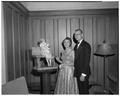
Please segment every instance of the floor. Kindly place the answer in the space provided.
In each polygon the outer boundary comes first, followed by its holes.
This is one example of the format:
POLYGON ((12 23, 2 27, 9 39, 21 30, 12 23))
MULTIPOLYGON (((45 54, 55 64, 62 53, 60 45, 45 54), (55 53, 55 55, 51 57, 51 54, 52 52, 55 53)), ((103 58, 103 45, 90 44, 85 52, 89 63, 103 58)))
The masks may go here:
MULTIPOLYGON (((32 94, 41 94, 40 91, 41 90, 29 90, 29 93, 32 94)), ((54 94, 54 90, 53 92, 52 89, 50 94, 54 94)))
MULTIPOLYGON (((41 89, 39 85, 33 85, 28 87, 30 95, 31 94, 41 94, 41 89)), ((55 91, 51 89, 51 94, 55 93, 53 92, 55 91)))
MULTIPOLYGON (((90 94, 109 94, 111 93, 107 91, 105 92, 102 87, 98 86, 94 86, 90 88, 89 93, 90 94)), ((40 86, 38 85, 33 85, 28 88, 29 89, 29 93, 32 94, 41 94, 40 91, 40 86)), ((54 92, 54 90, 51 90, 51 94, 55 93, 54 92)))

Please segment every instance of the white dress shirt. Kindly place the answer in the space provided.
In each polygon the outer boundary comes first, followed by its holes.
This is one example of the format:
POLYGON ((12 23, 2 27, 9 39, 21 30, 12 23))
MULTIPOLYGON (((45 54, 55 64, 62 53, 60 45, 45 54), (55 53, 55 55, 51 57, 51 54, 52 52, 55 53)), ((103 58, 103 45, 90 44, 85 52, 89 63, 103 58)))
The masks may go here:
POLYGON ((79 42, 79 44, 77 45, 77 49, 78 48, 83 40, 82 38, 79 42))

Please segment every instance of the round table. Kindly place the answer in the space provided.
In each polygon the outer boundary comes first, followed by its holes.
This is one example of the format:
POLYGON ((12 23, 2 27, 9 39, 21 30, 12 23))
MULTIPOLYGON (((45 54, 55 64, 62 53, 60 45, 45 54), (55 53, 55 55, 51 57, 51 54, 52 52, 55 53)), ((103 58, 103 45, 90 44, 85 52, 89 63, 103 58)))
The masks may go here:
POLYGON ((41 87, 41 93, 44 94, 50 94, 50 74, 54 72, 57 72, 58 68, 58 66, 53 66, 49 67, 41 67, 39 68, 35 67, 32 69, 40 73, 40 80, 41 82, 40 81, 41 87))

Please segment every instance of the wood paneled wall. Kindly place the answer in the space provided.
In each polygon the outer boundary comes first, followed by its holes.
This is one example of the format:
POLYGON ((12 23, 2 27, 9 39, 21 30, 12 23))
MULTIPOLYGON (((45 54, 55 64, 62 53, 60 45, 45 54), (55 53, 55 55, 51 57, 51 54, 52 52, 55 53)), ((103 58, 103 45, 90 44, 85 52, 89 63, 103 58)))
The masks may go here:
MULTIPOLYGON (((118 46, 119 42, 118 17, 118 10, 116 9, 94 10, 66 11, 62 11, 40 12, 29 12, 29 16, 27 15, 27 11, 25 11, 19 10, 18 6, 15 6, 16 4, 4 2, 4 24, 5 30, 4 28, 5 34, 5 51, 6 69, 7 81, 9 81, 21 76, 26 76, 29 83, 34 82, 38 82, 39 85, 39 82, 40 78, 36 76, 31 75, 31 71, 33 66, 33 62, 31 59, 30 55, 29 50, 31 50, 32 46, 36 46, 38 41, 42 38, 44 38, 50 45, 54 56, 59 56, 60 53, 62 49, 61 43, 63 39, 67 36, 73 38, 73 34, 75 30, 75 29, 80 28, 84 31, 84 39, 88 42, 89 42, 92 48, 91 59, 90 63, 91 71, 92 74, 90 78, 90 81, 94 81, 98 83, 103 84, 103 58, 101 57, 94 56, 93 53, 95 52, 96 48, 97 45, 102 43, 104 39, 108 43, 112 44, 115 51, 116 55, 109 58, 107 58, 106 63, 106 87, 108 87, 108 81, 107 76, 111 73, 113 77, 118 78, 119 71, 118 66, 118 46)), ((73 41, 72 47, 74 48, 75 43, 73 41)), ((55 82, 54 79, 53 77, 51 82, 55 82)))
POLYGON ((27 17, 28 18, 27 14, 19 9, 10 2, 3 2, 4 14, 4 21, 5 43, 5 52, 6 68, 6 74, 7 82, 15 79, 21 76, 25 76, 26 77, 27 75, 28 65, 26 57, 27 58, 26 52, 27 48, 27 43, 28 45, 26 38, 28 38, 27 33, 28 35, 28 21, 27 17))
MULTIPOLYGON (((108 43, 118 45, 119 40, 118 42, 119 35, 118 37, 119 32, 118 27, 118 10, 116 9, 109 9, 107 10, 88 10, 74 11, 46 12, 30 12, 29 15, 29 48, 31 49, 32 46, 36 46, 38 41, 42 38, 44 38, 50 45, 54 56, 58 56, 60 53, 62 49, 61 43, 63 39, 67 36, 73 38, 73 34, 75 31, 75 29, 80 28, 84 31, 84 39, 88 42, 89 42, 92 48, 91 59, 90 65, 92 74, 90 78, 90 81, 95 81, 98 83, 103 84, 103 58, 101 57, 94 56, 93 53, 95 52, 96 48, 97 45, 102 43, 104 39, 108 43)), ((109 65, 112 63, 108 64, 108 60, 109 61, 107 58, 106 71, 106 78, 108 74, 109 65)), ((30 60, 30 71, 32 68, 32 64, 30 60)), ((32 79, 31 82, 36 80, 36 83, 38 79, 32 79)), ((118 62, 116 62, 116 66, 118 66, 118 62)), ((72 45, 74 48, 74 41, 72 45)), ((118 71, 116 71, 116 74, 118 74, 118 71)), ((114 60, 116 60, 112 58, 112 57, 110 58, 114 60)), ((111 71, 109 70, 109 72, 113 72, 111 71)), ((108 85, 106 82, 106 86, 108 85)), ((118 57, 119 56, 115 57, 118 58, 118 57)), ((107 78, 106 79, 107 82, 107 78)))

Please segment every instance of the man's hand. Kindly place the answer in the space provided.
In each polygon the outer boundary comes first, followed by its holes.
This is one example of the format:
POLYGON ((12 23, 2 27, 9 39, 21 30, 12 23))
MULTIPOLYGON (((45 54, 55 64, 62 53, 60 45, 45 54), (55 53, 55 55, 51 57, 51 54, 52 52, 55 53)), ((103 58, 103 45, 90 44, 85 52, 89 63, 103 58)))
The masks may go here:
POLYGON ((85 81, 85 76, 81 75, 80 77, 80 81, 85 81))

